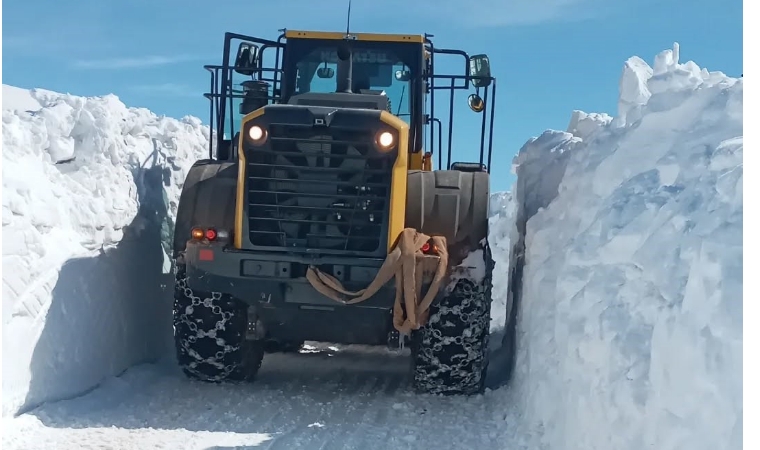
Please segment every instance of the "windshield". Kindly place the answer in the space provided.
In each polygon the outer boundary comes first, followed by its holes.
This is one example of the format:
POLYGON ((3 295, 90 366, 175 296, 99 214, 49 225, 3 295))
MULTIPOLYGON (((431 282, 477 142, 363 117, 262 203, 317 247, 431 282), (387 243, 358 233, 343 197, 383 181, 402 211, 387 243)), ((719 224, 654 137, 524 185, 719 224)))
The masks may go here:
MULTIPOLYGON (((370 91, 383 92, 390 100, 392 112, 409 123, 410 119, 410 89, 411 69, 395 52, 382 48, 356 48, 353 53, 352 82, 352 92, 370 91)), ((313 93, 331 93, 340 91, 340 83, 344 76, 347 64, 339 61, 335 44, 312 48, 295 61, 295 85, 294 94, 313 93)))

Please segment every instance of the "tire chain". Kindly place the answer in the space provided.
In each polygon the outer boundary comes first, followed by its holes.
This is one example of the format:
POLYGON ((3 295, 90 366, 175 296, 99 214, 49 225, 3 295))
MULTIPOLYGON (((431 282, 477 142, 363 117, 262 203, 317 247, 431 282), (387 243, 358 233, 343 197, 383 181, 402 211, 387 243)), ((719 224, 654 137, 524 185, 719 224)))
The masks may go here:
POLYGON ((431 308, 431 314, 426 325, 419 330, 418 344, 414 374, 416 389, 432 394, 472 394, 480 391, 488 362, 488 355, 493 262, 490 258, 490 252, 486 249, 487 259, 486 275, 480 283, 467 278, 458 280, 454 288, 443 297, 439 303, 431 308))
POLYGON ((226 364, 223 362, 235 353, 241 351, 241 345, 230 345, 221 335, 226 331, 230 334, 234 333, 235 324, 231 323, 235 316, 234 309, 230 307, 231 299, 219 292, 201 293, 196 294, 188 285, 185 271, 177 266, 176 271, 175 300, 174 307, 175 333, 182 333, 178 342, 179 346, 178 353, 188 355, 191 362, 180 361, 184 369, 198 379, 211 382, 218 382, 227 379, 239 365, 237 364, 226 364), (198 340, 205 339, 216 344, 218 350, 211 356, 203 357, 196 348, 198 340), (210 375, 199 369, 204 364, 212 366, 217 375, 210 375), (215 323, 213 327, 202 326, 212 317, 216 317, 215 323), (197 312, 195 308, 203 308, 202 312, 197 312))

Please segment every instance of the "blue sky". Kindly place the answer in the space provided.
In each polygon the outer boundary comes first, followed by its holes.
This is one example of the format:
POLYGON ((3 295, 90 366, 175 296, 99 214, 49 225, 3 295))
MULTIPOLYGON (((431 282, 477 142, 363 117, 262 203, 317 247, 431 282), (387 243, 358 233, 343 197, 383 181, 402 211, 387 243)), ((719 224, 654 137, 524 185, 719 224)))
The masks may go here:
MULTIPOLYGON (((742 0, 682 0, 468 0, 353 0, 352 30, 372 32, 431 33, 438 47, 459 48, 471 54, 488 53, 499 84, 492 185, 494 191, 512 188, 511 159, 526 140, 549 128, 565 129, 573 109, 615 114, 619 76, 625 59, 636 54, 651 63, 655 54, 680 42, 682 61, 693 60, 700 66, 738 76, 742 71, 742 0)), ((3 83, 26 88, 40 87, 80 95, 117 94, 128 106, 141 106, 169 116, 195 115, 207 122, 208 104, 201 94, 207 90, 209 79, 202 65, 220 63, 223 32, 230 31, 275 39, 280 28, 341 31, 345 26, 346 0, 287 0, 267 2, 229 0, 214 2, 191 0, 72 0, 64 2, 17 1, 3 3, 3 83)), ((472 155, 477 143, 467 146, 467 133, 479 134, 479 126, 455 131, 455 160, 472 155)), ((462 97, 456 117, 473 116, 462 97)))

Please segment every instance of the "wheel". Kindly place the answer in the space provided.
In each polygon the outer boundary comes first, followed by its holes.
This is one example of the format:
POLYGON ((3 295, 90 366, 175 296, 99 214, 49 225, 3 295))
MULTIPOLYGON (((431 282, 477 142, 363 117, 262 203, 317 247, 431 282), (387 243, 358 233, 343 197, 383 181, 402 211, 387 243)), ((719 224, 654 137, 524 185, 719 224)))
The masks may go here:
POLYGON ((177 270, 175 282, 174 321, 174 337, 177 360, 184 373, 190 378, 208 382, 233 381, 249 381, 253 379, 261 365, 264 354, 263 342, 245 340, 248 321, 247 306, 242 302, 223 293, 194 291, 188 286, 184 264, 176 264, 177 270))
POLYGON ((489 246, 485 243, 475 250, 481 250, 485 270, 483 275, 474 270, 458 279, 451 290, 444 288, 441 297, 431 305, 428 323, 412 334, 412 348, 414 364, 413 385, 418 392, 434 394, 454 394, 469 395, 481 393, 485 390, 486 373, 489 361, 489 341, 492 275, 494 265, 489 246))

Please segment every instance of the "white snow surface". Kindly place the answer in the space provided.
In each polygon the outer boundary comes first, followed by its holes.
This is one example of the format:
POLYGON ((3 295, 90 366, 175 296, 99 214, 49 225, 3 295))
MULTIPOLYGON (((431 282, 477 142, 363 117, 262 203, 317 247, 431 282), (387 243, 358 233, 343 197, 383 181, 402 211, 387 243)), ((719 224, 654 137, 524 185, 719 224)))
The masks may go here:
MULTIPOLYGON (((2 100, 3 110, 11 110, 36 111, 40 109, 41 105, 31 93, 29 90, 3 84, 2 87, 2 100)), ((43 90, 37 90, 38 93, 43 90)))
POLYGON ((161 205, 168 205, 168 221, 189 164, 204 153, 208 132, 196 119, 171 120, 123 106, 115 97, 85 99, 40 91, 28 94, 41 105, 37 113, 8 109, 4 86, 3 123, 3 447, 15 449, 79 448, 276 449, 402 449, 451 448, 585 450, 691 449, 734 450, 742 449, 742 81, 698 68, 694 63, 678 64, 678 46, 657 56, 653 69, 638 57, 627 62, 622 73, 618 117, 574 111, 567 132, 549 131, 527 142, 513 161, 518 180, 511 193, 495 193, 491 199, 491 244, 496 265, 492 330, 503 329, 511 299, 508 277, 521 243, 525 242, 524 287, 517 301, 517 363, 510 385, 470 398, 413 395, 407 382, 408 356, 379 348, 317 344, 306 346, 299 355, 267 355, 256 383, 216 385, 188 381, 176 367, 167 344, 171 333, 169 291, 160 289, 166 267, 161 241, 167 239, 161 205), (46 403, 15 418, 5 414, 42 402, 46 403), (150 173, 167 174, 152 185, 150 173))
MULTIPOLYGON (((509 286, 509 258, 513 242, 516 241, 516 230, 514 226, 515 203, 511 192, 497 192, 490 195, 489 244, 495 264, 493 277, 491 317, 491 334, 503 332, 507 318, 507 313, 511 307, 508 294, 509 286)), ((491 348, 499 348, 501 341, 492 338, 490 344, 491 348)))

